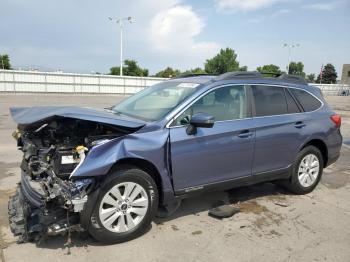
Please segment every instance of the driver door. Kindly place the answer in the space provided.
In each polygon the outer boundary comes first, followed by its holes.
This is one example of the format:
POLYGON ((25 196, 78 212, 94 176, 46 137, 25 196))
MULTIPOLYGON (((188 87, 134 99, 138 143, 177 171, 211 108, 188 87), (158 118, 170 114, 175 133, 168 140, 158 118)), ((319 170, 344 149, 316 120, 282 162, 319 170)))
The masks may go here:
POLYGON ((188 192, 196 189, 200 189, 208 185, 238 178, 250 176, 251 174, 255 133, 253 121, 247 109, 247 97, 244 85, 231 85, 217 88, 207 93, 196 101, 179 116, 175 119, 170 128, 170 136, 172 167, 174 186, 176 192, 188 192), (214 116, 215 120, 214 126, 210 128, 197 128, 197 132, 193 135, 187 135, 186 130, 191 116, 197 113, 205 113, 214 116))

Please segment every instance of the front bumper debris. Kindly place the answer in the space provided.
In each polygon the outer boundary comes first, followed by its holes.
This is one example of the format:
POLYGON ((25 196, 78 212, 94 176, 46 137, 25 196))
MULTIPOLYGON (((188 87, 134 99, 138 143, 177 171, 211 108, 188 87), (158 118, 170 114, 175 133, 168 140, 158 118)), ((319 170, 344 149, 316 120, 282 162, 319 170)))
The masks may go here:
POLYGON ((83 231, 80 225, 80 213, 83 211, 85 203, 87 200, 87 194, 82 199, 78 198, 72 199, 72 204, 71 208, 65 208, 55 201, 47 201, 47 198, 38 186, 38 182, 33 182, 25 172, 22 172, 22 177, 21 182, 18 186, 14 195, 9 199, 8 206, 9 221, 11 232, 18 237, 18 243, 34 241, 39 241, 43 236, 52 235, 63 234, 69 231, 83 231))
POLYGON ((26 206, 20 187, 18 187, 15 194, 9 199, 8 206, 9 221, 10 229, 14 236, 18 236, 19 237, 17 241, 18 243, 22 243, 28 241, 28 237, 26 220, 27 214, 26 210, 26 206))

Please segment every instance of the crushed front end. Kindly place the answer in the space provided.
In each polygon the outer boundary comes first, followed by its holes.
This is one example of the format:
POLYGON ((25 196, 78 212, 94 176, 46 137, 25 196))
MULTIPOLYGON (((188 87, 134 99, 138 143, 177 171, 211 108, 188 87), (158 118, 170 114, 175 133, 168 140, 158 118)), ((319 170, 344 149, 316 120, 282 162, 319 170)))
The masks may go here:
POLYGON ((10 198, 8 207, 10 227, 13 234, 19 237, 18 242, 37 241, 43 236, 61 234, 71 230, 81 231, 85 229, 80 223, 82 213, 91 193, 95 191, 99 183, 98 178, 84 177, 74 177, 73 175, 85 159, 91 149, 108 141, 126 134, 122 130, 111 125, 76 119, 56 117, 44 122, 23 126, 19 125, 13 135, 17 142, 17 146, 23 153, 23 159, 21 165, 21 180, 14 196, 10 198))

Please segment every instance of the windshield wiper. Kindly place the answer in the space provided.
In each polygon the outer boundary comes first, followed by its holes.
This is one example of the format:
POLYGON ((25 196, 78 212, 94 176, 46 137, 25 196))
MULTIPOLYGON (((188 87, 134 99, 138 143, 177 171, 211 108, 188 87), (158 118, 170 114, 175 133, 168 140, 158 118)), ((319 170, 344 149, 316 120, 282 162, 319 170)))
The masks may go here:
POLYGON ((120 112, 112 109, 114 107, 106 107, 108 108, 104 108, 104 110, 109 112, 110 113, 121 116, 124 115, 122 116, 127 116, 127 115, 120 112))
POLYGON ((118 111, 114 110, 113 111, 113 106, 109 107, 104 108, 104 110, 108 111, 108 112, 119 115, 125 115, 126 117, 126 115, 118 111))
POLYGON ((111 110, 112 113, 118 115, 122 115, 127 116, 127 115, 115 110, 111 110))

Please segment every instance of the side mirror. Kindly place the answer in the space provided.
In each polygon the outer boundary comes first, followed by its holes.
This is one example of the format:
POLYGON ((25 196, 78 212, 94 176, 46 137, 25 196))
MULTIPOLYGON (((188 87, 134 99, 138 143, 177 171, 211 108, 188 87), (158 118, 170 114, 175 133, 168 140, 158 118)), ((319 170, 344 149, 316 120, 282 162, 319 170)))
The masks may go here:
POLYGON ((190 124, 187 128, 186 132, 187 132, 188 135, 193 135, 197 132, 197 128, 199 127, 206 128, 212 128, 214 124, 214 117, 208 114, 204 113, 197 113, 191 117, 190 124))

